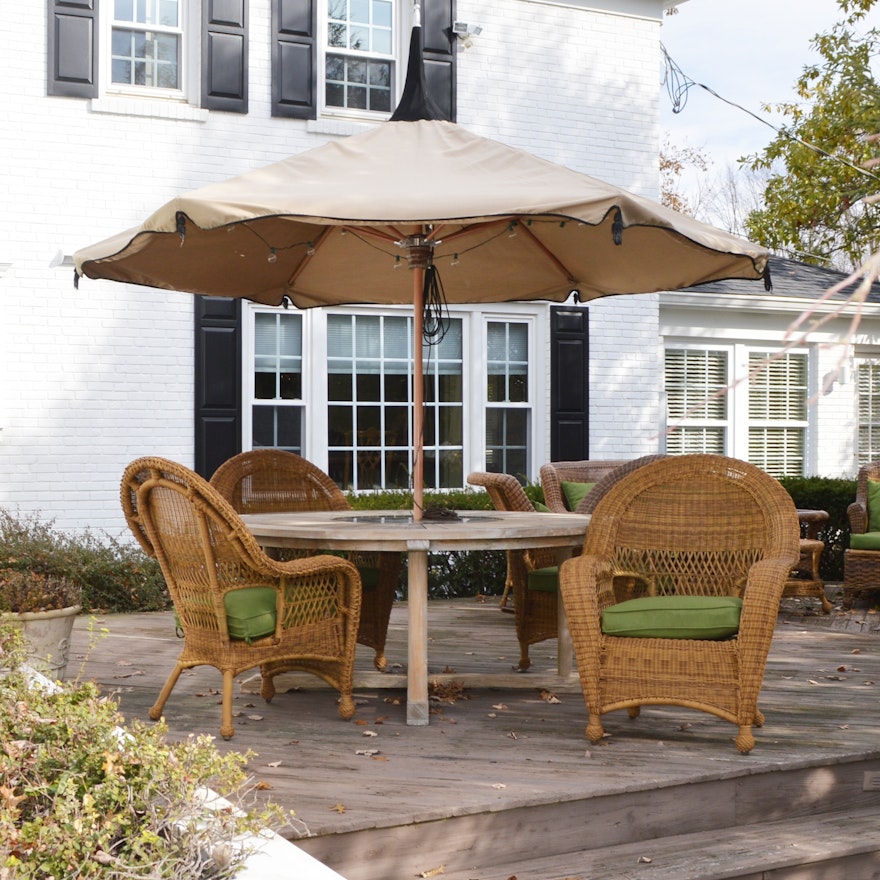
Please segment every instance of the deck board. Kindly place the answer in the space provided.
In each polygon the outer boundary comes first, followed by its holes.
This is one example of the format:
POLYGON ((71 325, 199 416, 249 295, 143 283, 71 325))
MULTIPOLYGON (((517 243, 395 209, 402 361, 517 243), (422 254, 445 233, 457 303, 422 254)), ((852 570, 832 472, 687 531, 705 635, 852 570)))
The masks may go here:
MULTIPOLYGON (((357 688, 355 719, 347 722, 338 718, 335 693, 325 687, 280 691, 269 705, 247 684, 236 688, 234 740, 217 740, 218 748, 256 751, 248 767, 256 780, 269 785, 263 795, 294 811, 312 836, 375 828, 388 828, 452 816, 486 814, 553 802, 565 805, 595 795, 647 793, 658 787, 739 778, 781 767, 836 765, 880 756, 880 642, 875 615, 854 616, 837 630, 825 619, 800 611, 810 603, 786 599, 793 611, 780 616, 760 703, 767 719, 751 755, 739 755, 734 746, 735 727, 704 713, 669 707, 647 707, 635 721, 622 712, 604 717, 608 736, 596 746, 584 739, 586 715, 580 691, 559 689, 554 703, 541 698, 541 672, 555 669, 556 657, 550 641, 533 647, 536 670, 521 677, 536 682, 532 689, 466 689, 465 698, 452 702, 432 701, 429 727, 407 727, 404 689, 357 688)), ((69 676, 81 671, 117 695, 126 718, 145 718, 180 648, 170 613, 98 617, 91 637, 88 618, 77 619, 69 676)), ((496 602, 470 599, 429 603, 430 673, 510 672, 518 656, 512 615, 499 613, 496 602)), ((164 710, 172 737, 219 732, 219 674, 207 667, 184 673, 164 710)), ((387 653, 392 667, 406 660, 404 605, 393 609, 387 653)), ((362 673, 371 670, 371 652, 359 647, 357 665, 362 673)))

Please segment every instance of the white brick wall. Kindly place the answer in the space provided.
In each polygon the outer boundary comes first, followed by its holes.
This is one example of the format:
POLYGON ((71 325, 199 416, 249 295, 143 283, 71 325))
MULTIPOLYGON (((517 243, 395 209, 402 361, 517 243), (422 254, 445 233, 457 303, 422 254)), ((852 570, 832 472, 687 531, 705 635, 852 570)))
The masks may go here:
MULTIPOLYGON (((52 266, 58 257, 136 224, 175 193, 275 161, 357 128, 346 124, 306 123, 269 117, 269 0, 250 0, 250 114, 207 113, 196 108, 129 99, 84 100, 46 97, 46 4, 33 2, 8 4, 0 37, 0 490, 0 506, 41 513, 62 528, 126 533, 118 502, 118 482, 124 466, 137 455, 155 453, 193 464, 192 298, 85 279, 75 292, 72 267, 52 266)), ((652 197, 657 193, 658 22, 518 0, 493 3, 459 0, 458 18, 482 24, 483 32, 459 58, 459 121, 469 128, 652 197)), ((623 457, 656 449, 656 301, 625 297, 592 306, 593 453, 623 457)))

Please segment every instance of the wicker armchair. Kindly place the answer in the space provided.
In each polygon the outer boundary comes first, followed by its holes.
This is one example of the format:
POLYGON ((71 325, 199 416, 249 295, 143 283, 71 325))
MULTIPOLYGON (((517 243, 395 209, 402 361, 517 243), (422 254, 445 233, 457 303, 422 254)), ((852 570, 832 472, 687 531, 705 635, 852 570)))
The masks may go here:
POLYGON ((144 550, 159 561, 184 634, 184 646, 149 715, 157 720, 183 669, 204 665, 216 667, 223 675, 221 736, 233 737, 232 706, 234 676, 259 666, 262 674, 262 695, 268 702, 275 695, 273 676, 289 670, 304 670, 324 679, 340 692, 339 713, 344 720, 353 716, 353 671, 361 597, 358 570, 346 560, 326 555, 284 562, 271 559, 262 551, 235 511, 210 484, 185 467, 157 456, 137 459, 126 468, 121 485, 121 503, 129 526, 144 550), (262 628, 239 638, 230 633, 230 598, 249 600, 260 594, 262 628))
POLYGON ((651 454, 632 460, 593 460, 549 462, 540 468, 540 477, 546 504, 551 511, 561 513, 572 512, 566 501, 563 483, 594 483, 593 487, 577 505, 573 513, 591 513, 600 499, 620 478, 643 465, 664 457, 660 454, 651 454))
MULTIPOLYGON (((634 718, 642 705, 669 704, 707 711, 738 726, 737 748, 745 754, 755 745, 751 727, 764 723, 757 702, 781 597, 789 572, 799 558, 799 524, 792 499, 777 481, 750 464, 722 456, 692 455, 666 458, 636 469, 617 482, 595 508, 581 555, 562 564, 560 586, 571 632, 589 721, 585 734, 594 743, 603 737, 602 714, 625 707, 634 718), (670 609, 668 599, 651 600, 647 630, 609 636, 609 609, 616 608, 615 617, 635 607, 622 601, 615 579, 620 578, 629 586, 626 596, 741 597, 741 614, 728 638, 689 633, 683 638, 662 637, 678 630, 683 609, 670 609), (651 629, 669 614, 678 615, 662 633, 651 629)), ((702 616, 706 600, 690 600, 702 616)))
MULTIPOLYGON (((880 534, 871 524, 872 515, 869 506, 869 482, 877 482, 880 486, 880 462, 872 462, 860 468, 857 479, 855 501, 848 506, 847 510, 850 526, 850 548, 844 552, 844 580, 842 585, 844 606, 851 607, 853 600, 864 593, 873 590, 880 590, 880 534)), ((876 520, 880 518, 880 510, 875 510, 872 517, 876 520)))
MULTIPOLYGON (((531 644, 558 637, 558 591, 529 589, 529 574, 558 565, 556 548, 538 548, 524 550, 507 550, 507 580, 504 592, 513 591, 516 635, 520 645, 519 669, 523 671, 531 666, 529 650, 531 644)), ((511 475, 485 472, 473 472, 467 478, 470 484, 485 487, 496 510, 531 512, 536 511, 518 480, 511 475)))
MULTIPOLYGON (((212 476, 210 482, 239 514, 305 511, 349 510, 350 506, 343 492, 329 476, 309 461, 294 453, 272 448, 261 448, 240 453, 223 463, 212 476)), ((363 598, 357 642, 375 650, 374 666, 381 671, 386 667, 385 647, 390 616, 398 584, 402 562, 401 554, 396 552, 362 552, 349 554, 349 559, 357 566, 361 574, 363 598)), ((314 555, 304 550, 301 555, 314 555)))

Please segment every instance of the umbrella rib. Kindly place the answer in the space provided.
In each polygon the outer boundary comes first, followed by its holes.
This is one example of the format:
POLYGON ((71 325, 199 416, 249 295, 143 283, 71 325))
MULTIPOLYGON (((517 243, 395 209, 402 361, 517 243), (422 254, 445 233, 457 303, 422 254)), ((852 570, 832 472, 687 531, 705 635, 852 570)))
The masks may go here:
POLYGON ((289 277, 287 284, 288 288, 293 287, 298 278, 308 265, 317 253, 323 243, 332 231, 332 227, 326 227, 312 244, 305 256, 289 277))
MULTIPOLYGON (((517 219, 503 218, 496 223, 465 226, 458 231, 443 237, 443 242, 448 243, 465 236, 474 230, 481 230, 491 226, 505 226, 511 229, 515 228, 517 233, 521 231, 525 233, 528 239, 571 285, 576 285, 579 281, 570 270, 537 238, 528 225, 517 219)), ((440 234, 442 227, 435 227, 434 235, 440 234)))

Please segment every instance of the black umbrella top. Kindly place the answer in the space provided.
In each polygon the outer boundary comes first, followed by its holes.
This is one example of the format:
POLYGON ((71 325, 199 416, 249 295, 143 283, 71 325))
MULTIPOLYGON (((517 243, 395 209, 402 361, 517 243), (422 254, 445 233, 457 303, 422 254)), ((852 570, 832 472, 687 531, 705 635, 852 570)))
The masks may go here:
POLYGON ((449 121, 447 117, 431 98, 427 90, 422 51, 422 33, 420 25, 416 24, 412 28, 407 70, 403 93, 399 103, 389 121, 405 121, 438 120, 449 121))

